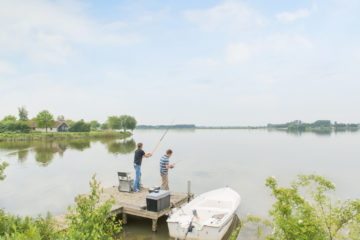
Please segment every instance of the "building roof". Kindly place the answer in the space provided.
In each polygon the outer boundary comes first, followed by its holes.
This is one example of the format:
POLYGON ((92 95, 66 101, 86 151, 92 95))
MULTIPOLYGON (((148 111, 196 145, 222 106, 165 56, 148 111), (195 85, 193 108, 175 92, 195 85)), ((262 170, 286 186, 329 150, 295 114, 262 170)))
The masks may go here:
POLYGON ((57 122, 56 122, 54 127, 57 128, 63 124, 64 124, 68 127, 70 126, 64 121, 59 121, 57 122))
POLYGON ((32 128, 35 128, 36 126, 36 122, 34 121, 30 121, 29 124, 32 128))

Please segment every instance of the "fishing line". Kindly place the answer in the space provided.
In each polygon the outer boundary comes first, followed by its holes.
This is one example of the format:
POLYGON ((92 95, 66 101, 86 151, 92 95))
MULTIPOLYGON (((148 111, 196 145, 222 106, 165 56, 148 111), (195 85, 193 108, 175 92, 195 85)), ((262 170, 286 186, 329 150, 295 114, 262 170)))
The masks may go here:
POLYGON ((155 147, 151 154, 153 155, 154 153, 157 149, 161 142, 164 138, 172 125, 173 124, 175 120, 172 121, 172 122, 168 127, 158 142, 155 147))

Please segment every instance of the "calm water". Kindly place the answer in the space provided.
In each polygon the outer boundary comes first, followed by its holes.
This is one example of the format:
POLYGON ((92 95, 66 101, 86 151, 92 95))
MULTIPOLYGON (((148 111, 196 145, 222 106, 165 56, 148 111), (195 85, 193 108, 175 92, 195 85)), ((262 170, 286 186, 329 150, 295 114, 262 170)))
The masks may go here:
MULTIPOLYGON (((360 164, 360 132, 349 132, 326 134, 317 133, 289 134, 285 132, 258 130, 171 130, 162 143, 153 157, 142 161, 142 183, 147 186, 155 186, 160 184, 159 167, 159 159, 166 149, 171 148, 174 152, 171 161, 179 163, 169 174, 170 188, 177 191, 186 191, 186 181, 191 179, 193 192, 198 193, 225 186, 230 186, 242 195, 242 202, 238 215, 245 216, 249 213, 265 217, 271 204, 271 198, 264 185, 266 177, 275 175, 284 185, 301 173, 315 173, 327 176, 332 181, 336 183, 338 195, 343 198, 352 197, 360 197, 360 191, 353 185, 360 182, 359 168, 360 164)), ((30 215, 45 214, 48 210, 54 215, 63 213, 78 193, 89 192, 88 182, 95 172, 104 187, 117 185, 117 171, 133 171, 132 164, 136 142, 144 142, 144 151, 151 152, 164 131, 160 130, 136 130, 132 138, 124 140, 98 140, 94 141, 82 140, 43 142, 0 143, 0 158, 11 164, 6 170, 7 178, 0 182, 0 206, 10 212, 22 215, 30 215)), ((169 239, 164 218, 160 223, 157 233, 151 233, 151 221, 130 218, 124 237, 128 239, 169 239)))

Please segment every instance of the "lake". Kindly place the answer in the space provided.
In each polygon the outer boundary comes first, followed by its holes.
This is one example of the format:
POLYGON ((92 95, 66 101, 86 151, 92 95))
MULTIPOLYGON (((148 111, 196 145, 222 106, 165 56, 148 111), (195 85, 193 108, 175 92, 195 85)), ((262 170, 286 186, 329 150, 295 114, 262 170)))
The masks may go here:
MULTIPOLYGON (((323 175, 336 184, 338 196, 342 198, 360 198, 360 191, 353 185, 360 182, 360 175, 358 171, 360 164, 359 132, 316 133, 310 132, 299 134, 288 133, 284 131, 254 130, 214 130, 199 129, 195 130, 170 130, 152 158, 142 160, 142 181, 145 186, 160 186, 159 159, 169 147, 173 150, 172 162, 179 163, 169 173, 170 190, 187 192, 187 180, 191 180, 193 193, 199 194, 219 187, 230 186, 241 195, 242 201, 238 214, 241 218, 249 214, 266 217, 273 200, 264 185, 266 177, 274 176, 283 184, 287 184, 299 174, 312 173, 323 175)), ((0 142, 0 159, 11 164, 5 171, 7 178, 0 182, 0 207, 14 214, 35 216, 50 211, 53 216, 65 212, 68 205, 73 204, 76 194, 88 192, 90 178, 95 172, 104 187, 117 185, 117 171, 133 171, 133 154, 137 142, 143 142, 145 152, 151 152, 165 130, 136 130, 131 138, 123 140, 106 139, 102 140, 80 140, 37 142, 0 142)), ((160 221, 157 233, 151 233, 151 221, 130 218, 125 233, 126 239, 169 239, 165 219, 160 221)))

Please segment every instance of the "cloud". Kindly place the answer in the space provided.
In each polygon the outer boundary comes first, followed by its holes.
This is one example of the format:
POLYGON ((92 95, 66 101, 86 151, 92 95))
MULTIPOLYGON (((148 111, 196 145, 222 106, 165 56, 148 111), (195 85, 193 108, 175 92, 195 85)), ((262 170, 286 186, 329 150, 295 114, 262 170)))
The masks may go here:
POLYGON ((249 7, 243 3, 232 1, 227 1, 223 3, 208 9, 200 10, 189 10, 184 12, 184 15, 187 20, 196 24, 202 29, 206 31, 224 30, 235 29, 239 29, 250 28, 256 26, 260 26, 264 24, 263 17, 254 10, 249 7))
POLYGON ((14 66, 13 66, 9 63, 5 61, 1 61, 0 59, 0 75, 3 74, 14 74, 16 73, 15 68, 14 66))
POLYGON ((295 53, 300 53, 305 50, 313 48, 313 42, 308 38, 299 34, 287 33, 280 33, 278 34, 272 34, 268 36, 263 38, 255 39, 250 42, 242 42, 232 43, 227 45, 225 53, 225 57, 228 63, 234 64, 247 62, 257 57, 263 58, 270 55, 272 56, 291 55, 295 53))
POLYGON ((269 36, 265 39, 264 46, 270 50, 274 51, 287 52, 287 51, 291 52, 295 50, 298 50, 309 49, 313 47, 313 42, 307 37, 300 34, 294 33, 280 33, 276 34, 273 34, 269 36))
POLYGON ((277 20, 285 22, 289 22, 304 18, 310 16, 311 11, 308 9, 300 9, 294 12, 282 12, 277 14, 276 17, 277 20))
POLYGON ((253 49, 251 49, 251 46, 241 42, 237 43, 228 45, 226 51, 226 58, 229 63, 235 63, 244 62, 250 59, 250 58, 253 53, 253 49))
POLYGON ((86 44, 95 46, 108 45, 120 45, 132 43, 139 41, 139 37, 132 34, 128 34, 119 29, 121 24, 119 22, 111 23, 99 23, 88 16, 85 12, 85 5, 80 4, 75 0, 57 2, 44 0, 28 1, 17 1, 5 0, 0 2, 0 43, 1 47, 0 52, 25 55, 32 60, 40 61, 43 63, 57 63, 65 61, 67 57, 75 55, 76 53, 74 45, 79 44, 86 44))
POLYGON ((217 59, 211 58, 204 58, 198 57, 200 58, 194 58, 192 59, 187 63, 191 66, 196 67, 214 67, 219 65, 219 61, 217 59))

